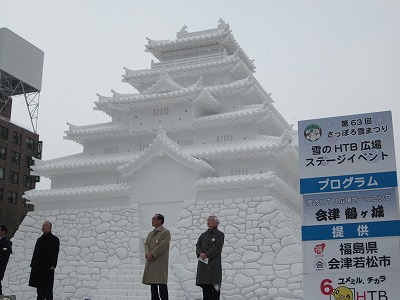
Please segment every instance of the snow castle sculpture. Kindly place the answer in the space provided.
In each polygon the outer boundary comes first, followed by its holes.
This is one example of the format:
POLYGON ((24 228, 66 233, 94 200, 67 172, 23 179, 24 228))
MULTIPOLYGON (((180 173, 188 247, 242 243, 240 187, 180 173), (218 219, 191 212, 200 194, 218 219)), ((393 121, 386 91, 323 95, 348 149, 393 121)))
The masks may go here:
POLYGON ((55 299, 149 299, 149 288, 141 284, 144 257, 143 241, 151 226, 151 218, 154 213, 163 213, 172 235, 171 247, 169 288, 171 299, 201 299, 201 291, 195 284, 196 257, 195 244, 200 233, 206 229, 206 219, 211 214, 219 215, 226 237, 223 253, 223 276, 222 299, 302 299, 302 263, 300 229, 300 197, 298 191, 298 153, 295 139, 296 134, 275 108, 272 100, 254 76, 255 66, 234 38, 228 25, 220 19, 217 28, 189 33, 185 26, 177 33, 177 39, 159 41, 148 39, 146 50, 155 56, 159 62, 152 62, 149 70, 126 70, 122 80, 136 89, 139 93, 121 94, 113 91, 110 97, 100 95, 95 108, 111 116, 111 122, 84 126, 70 125, 65 138, 83 145, 82 153, 45 161, 35 161, 34 174, 50 178, 52 183, 50 190, 32 190, 25 195, 35 206, 35 210, 26 217, 13 239, 14 253, 9 264, 7 291, 17 295, 17 299, 35 299, 35 290, 27 286, 34 243, 39 236, 43 219, 53 223, 53 232, 60 237, 61 247, 55 281, 55 299))

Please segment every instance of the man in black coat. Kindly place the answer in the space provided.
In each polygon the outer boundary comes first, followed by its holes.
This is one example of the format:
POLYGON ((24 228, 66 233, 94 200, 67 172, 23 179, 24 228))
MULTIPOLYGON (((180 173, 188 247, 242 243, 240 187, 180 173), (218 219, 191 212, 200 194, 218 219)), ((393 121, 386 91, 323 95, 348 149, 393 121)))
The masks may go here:
POLYGON ((2 286, 1 282, 3 279, 7 264, 9 260, 10 255, 12 252, 12 242, 7 239, 6 235, 8 231, 7 227, 4 225, 0 225, 0 295, 3 295, 2 290, 2 286))
POLYGON ((220 291, 222 279, 222 271, 221 254, 224 241, 224 233, 218 230, 219 220, 216 216, 209 216, 207 222, 208 230, 201 234, 196 245, 196 254, 199 260, 198 263, 196 281, 196 285, 201 287, 203 291, 203 300, 215 300, 220 299, 220 291))
POLYGON ((31 264, 31 272, 29 282, 29 286, 36 287, 37 289, 37 300, 53 300, 54 271, 56 267, 57 263, 60 243, 58 238, 51 233, 52 225, 49 221, 45 221, 42 226, 43 235, 38 239, 35 246, 31 264))

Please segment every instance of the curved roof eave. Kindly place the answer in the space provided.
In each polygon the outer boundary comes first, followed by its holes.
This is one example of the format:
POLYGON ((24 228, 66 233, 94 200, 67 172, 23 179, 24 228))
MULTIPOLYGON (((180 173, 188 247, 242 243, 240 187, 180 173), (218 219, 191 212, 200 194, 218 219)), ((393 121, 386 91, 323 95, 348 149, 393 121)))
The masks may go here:
POLYGON ((226 188, 240 188, 257 186, 261 185, 267 188, 274 188, 286 197, 290 204, 295 206, 299 210, 301 206, 301 197, 299 193, 294 190, 283 181, 274 174, 273 172, 269 171, 270 172, 259 174, 235 175, 231 176, 217 177, 209 177, 201 179, 196 182, 196 189, 200 191, 213 190, 218 190, 226 188))
POLYGON ((181 150, 179 145, 176 144, 166 136, 164 129, 160 129, 157 134, 157 136, 152 145, 151 145, 136 159, 118 168, 117 169, 125 176, 130 175, 135 172, 148 162, 154 156, 160 155, 161 153, 165 154, 176 161, 190 168, 207 173, 213 173, 217 171, 205 162, 186 154, 181 150))
POLYGON ((114 184, 91 186, 68 188, 63 188, 43 190, 30 190, 25 192, 23 198, 33 201, 42 200, 46 201, 47 200, 54 199, 55 201, 64 199, 68 199, 70 200, 83 197, 86 198, 90 195, 90 198, 101 198, 107 195, 113 195, 111 196, 120 195, 129 195, 130 185, 126 183, 122 183, 118 184, 114 184))

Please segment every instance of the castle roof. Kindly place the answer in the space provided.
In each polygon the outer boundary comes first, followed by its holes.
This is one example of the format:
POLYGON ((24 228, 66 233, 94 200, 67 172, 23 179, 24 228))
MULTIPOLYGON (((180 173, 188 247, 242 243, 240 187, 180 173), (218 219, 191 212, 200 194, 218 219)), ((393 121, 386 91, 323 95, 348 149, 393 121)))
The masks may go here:
POLYGON ((213 174, 217 171, 204 161, 200 159, 195 158, 189 155, 182 151, 182 147, 175 143, 170 139, 167 136, 164 130, 160 129, 157 134, 156 138, 150 146, 135 159, 117 168, 124 176, 129 176, 135 172, 139 169, 145 164, 151 161, 153 157, 158 157, 162 155, 165 155, 169 157, 183 165, 190 168, 201 172, 205 174, 213 174))
POLYGON ((294 190, 282 180, 278 177, 272 172, 268 171, 269 172, 258 174, 252 174, 240 175, 217 177, 209 177, 200 179, 196 183, 196 190, 213 190, 218 189, 239 187, 241 188, 258 186, 261 185, 270 188, 274 189, 286 197, 289 202, 293 205, 298 208, 300 208, 301 201, 301 197, 298 192, 294 190))
POLYGON ((254 64, 239 45, 233 36, 229 27, 229 24, 220 19, 217 28, 208 30, 193 32, 188 32, 185 25, 177 35, 177 38, 173 40, 154 40, 147 38, 148 42, 146 46, 146 51, 151 52, 157 59, 163 60, 165 54, 172 52, 202 47, 219 46, 223 46, 230 55, 238 51, 242 59, 250 69, 256 69, 254 64))
POLYGON ((261 119, 266 113, 266 109, 264 105, 260 104, 256 105, 251 105, 245 106, 239 110, 230 112, 211 115, 206 116, 197 118, 192 121, 190 126, 195 129, 202 128, 206 128, 218 126, 223 126, 242 123, 245 122, 249 122, 250 119, 253 120, 261 119))
POLYGON ((267 101, 271 103, 273 102, 269 94, 265 93, 258 83, 252 75, 244 79, 231 82, 226 84, 215 86, 210 86, 204 87, 201 83, 201 76, 195 84, 185 88, 178 85, 167 73, 163 73, 160 78, 149 90, 144 93, 130 94, 121 94, 114 92, 112 97, 107 97, 99 95, 99 101, 95 101, 96 109, 110 114, 114 111, 124 111, 129 112, 131 109, 147 107, 158 107, 161 105, 167 105, 178 104, 193 101, 203 90, 213 95, 230 95, 241 94, 252 103, 256 101, 260 103, 267 101), (156 90, 156 87, 167 87, 167 82, 174 87, 158 93, 150 93, 150 90, 156 90))
MULTIPOLYGON (((291 128, 280 115, 274 115, 272 111, 271 105, 246 105, 240 110, 220 114, 216 113, 219 109, 219 103, 211 98, 198 98, 199 104, 205 108, 202 108, 215 114, 202 117, 194 118, 191 122, 181 125, 175 125, 165 126, 166 131, 174 131, 185 128, 194 130, 204 128, 209 128, 217 126, 227 126, 252 122, 256 122, 263 134, 279 136, 286 130, 290 130, 291 128)), ((65 131, 66 135, 64 139, 73 140, 83 145, 85 141, 120 137, 136 136, 146 134, 152 134, 157 131, 158 125, 154 123, 154 126, 139 128, 132 128, 129 123, 121 123, 116 124, 108 123, 84 126, 76 126, 70 125, 69 130, 65 131)))
POLYGON ((173 79, 185 76, 197 76, 215 73, 223 71, 228 71, 237 79, 245 78, 254 72, 247 67, 237 54, 226 56, 223 53, 218 55, 213 55, 207 60, 202 57, 182 61, 182 59, 171 62, 155 63, 152 62, 152 69, 131 70, 125 67, 125 75, 123 75, 123 81, 129 83, 141 93, 148 85, 155 81, 163 71, 166 71, 173 79))
MULTIPOLYGON (((123 153, 105 154, 96 154, 82 153, 45 161, 36 159, 32 174, 48 177, 59 174, 64 174, 93 172, 105 170, 114 170, 119 167, 128 165, 135 161, 142 156, 144 156, 134 164, 139 167, 139 162, 157 151, 167 151, 170 156, 188 163, 196 165, 196 167, 204 167, 204 171, 210 168, 202 162, 198 162, 195 158, 202 160, 213 161, 217 161, 229 159, 239 159, 275 156, 285 165, 291 168, 296 168, 298 161, 298 153, 292 141, 282 137, 260 136, 253 139, 246 140, 214 143, 188 146, 183 147, 176 144, 168 138, 159 135, 153 144, 153 150, 146 149, 145 152, 133 151, 123 153)), ((129 169, 122 168, 120 171, 125 171, 129 169)))
POLYGON ((35 160, 35 164, 32 168, 32 175, 38 175, 48 177, 54 174, 67 174, 74 173, 93 172, 115 170, 116 167, 124 164, 139 156, 140 152, 128 152, 111 155, 109 154, 98 154, 80 153, 72 155, 44 161, 45 160, 35 160))
POLYGON ((129 195, 130 185, 126 183, 121 183, 119 184, 115 184, 99 185, 79 187, 67 188, 59 188, 43 190, 32 190, 26 191, 23 197, 30 200, 34 203, 38 201, 45 202, 49 200, 70 200, 79 199, 83 197, 87 198, 90 197, 91 199, 96 198, 101 198, 111 196, 129 195))

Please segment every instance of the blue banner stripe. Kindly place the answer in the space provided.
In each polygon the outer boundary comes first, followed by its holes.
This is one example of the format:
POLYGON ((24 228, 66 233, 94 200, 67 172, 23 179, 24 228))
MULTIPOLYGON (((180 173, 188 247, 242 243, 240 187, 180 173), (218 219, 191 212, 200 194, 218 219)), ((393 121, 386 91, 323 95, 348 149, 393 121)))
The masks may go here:
POLYGON ((346 175, 311 178, 306 178, 300 179, 300 193, 303 194, 326 193, 332 192, 347 191, 362 190, 386 188, 393 187, 397 187, 397 173, 394 171, 390 172, 373 173, 359 174, 352 174, 346 175))
POLYGON ((358 223, 332 224, 328 225, 302 226, 302 241, 325 240, 347 239, 358 238, 370 238, 381 237, 400 236, 400 220, 395 220, 391 221, 372 222, 358 223))

